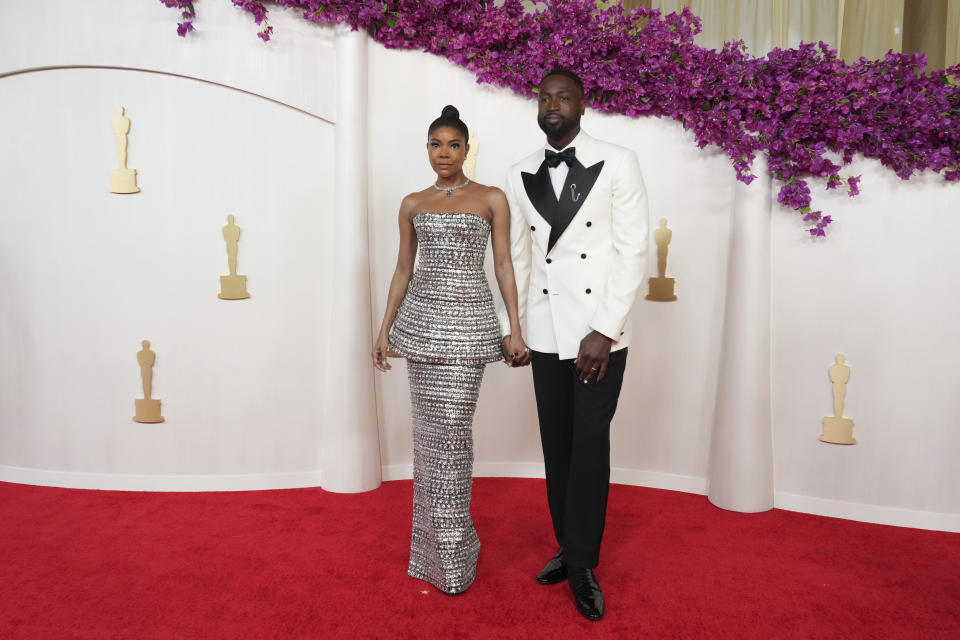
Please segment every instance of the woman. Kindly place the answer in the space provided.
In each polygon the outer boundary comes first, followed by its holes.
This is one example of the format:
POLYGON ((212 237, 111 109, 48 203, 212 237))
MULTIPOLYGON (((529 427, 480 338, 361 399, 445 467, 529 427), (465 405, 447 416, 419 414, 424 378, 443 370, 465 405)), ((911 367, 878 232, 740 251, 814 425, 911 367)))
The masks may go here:
POLYGON ((414 506, 409 575, 430 582, 447 595, 460 594, 473 583, 480 544, 470 514, 472 479, 472 421, 485 364, 502 359, 500 328, 483 266, 488 237, 492 234, 496 278, 510 319, 509 360, 526 350, 519 326, 516 286, 509 248, 509 209, 503 191, 467 180, 461 168, 469 149, 468 130, 455 107, 447 106, 428 129, 427 154, 437 178, 432 186, 403 198, 399 213, 400 240, 397 264, 390 286, 384 319, 372 355, 374 366, 381 371, 389 371, 388 351, 406 357, 413 415, 414 466, 414 506), (413 264, 419 251, 416 272, 413 264))

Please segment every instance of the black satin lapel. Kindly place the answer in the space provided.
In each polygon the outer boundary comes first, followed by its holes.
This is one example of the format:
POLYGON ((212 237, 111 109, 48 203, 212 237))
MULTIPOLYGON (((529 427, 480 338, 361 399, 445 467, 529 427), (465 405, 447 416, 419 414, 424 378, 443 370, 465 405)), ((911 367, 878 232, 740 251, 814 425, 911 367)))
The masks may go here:
POLYGON ((604 165, 604 160, 586 169, 577 159, 569 169, 559 201, 559 206, 554 221, 551 225, 551 231, 548 244, 548 253, 578 212, 592 189, 604 165))
POLYGON ((527 196, 542 218, 553 227, 555 215, 558 205, 546 164, 544 161, 536 174, 521 172, 522 179, 527 196))

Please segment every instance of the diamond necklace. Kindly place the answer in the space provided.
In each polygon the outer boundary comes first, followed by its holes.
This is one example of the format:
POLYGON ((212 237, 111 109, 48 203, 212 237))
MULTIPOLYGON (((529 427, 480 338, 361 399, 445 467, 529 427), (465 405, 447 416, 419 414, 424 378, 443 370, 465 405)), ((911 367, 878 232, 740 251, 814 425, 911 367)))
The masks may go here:
POLYGON ((440 191, 446 191, 446 197, 451 197, 454 190, 460 189, 471 183, 470 179, 466 179, 466 180, 463 184, 451 187, 442 187, 435 183, 433 186, 436 189, 440 191))

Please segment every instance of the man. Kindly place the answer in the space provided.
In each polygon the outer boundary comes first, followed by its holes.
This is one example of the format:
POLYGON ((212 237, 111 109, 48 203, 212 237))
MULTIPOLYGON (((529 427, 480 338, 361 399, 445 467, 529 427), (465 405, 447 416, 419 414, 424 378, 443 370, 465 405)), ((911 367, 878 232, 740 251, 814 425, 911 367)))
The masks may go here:
MULTIPOLYGON (((526 342, 532 352, 514 355, 503 350, 512 366, 532 365, 545 466, 548 501, 559 550, 536 577, 541 584, 553 584, 568 579, 578 611, 590 620, 599 620, 604 614, 604 598, 593 571, 598 561, 609 487, 609 428, 619 397, 631 333, 630 313, 643 275, 648 238, 647 198, 636 155, 628 149, 594 139, 579 128, 585 107, 582 81, 572 72, 559 68, 549 72, 539 86, 538 124, 547 136, 547 145, 510 168, 505 191, 511 208, 511 250, 518 287, 519 312, 526 342)), ((509 333, 509 323, 502 313, 503 333, 509 333)))

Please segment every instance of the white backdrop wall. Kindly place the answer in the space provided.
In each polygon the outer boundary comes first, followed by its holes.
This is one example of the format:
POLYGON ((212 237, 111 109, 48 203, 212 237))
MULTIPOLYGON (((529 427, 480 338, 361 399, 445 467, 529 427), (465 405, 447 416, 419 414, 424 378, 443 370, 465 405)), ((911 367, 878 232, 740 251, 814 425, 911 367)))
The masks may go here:
MULTIPOLYGON (((335 55, 331 30, 301 23, 292 12, 274 12, 275 42, 260 44, 251 21, 228 3, 204 3, 198 34, 182 40, 173 33, 176 14, 157 3, 101 3, 11 6, 20 29, 0 44, 1 73, 41 67, 87 65, 151 69, 209 80, 244 91, 148 72, 69 69, 0 76, 3 139, 11 151, 0 156, 4 187, 0 192, 0 278, 4 299, 0 314, 0 479, 74 486, 188 489, 310 485, 319 477, 326 341, 337 335, 326 308, 343 295, 330 262, 329 230, 341 213, 334 211, 335 55), (130 166, 140 171, 141 195, 107 194, 108 169, 116 162, 109 119, 121 103, 132 120, 130 166), (168 422, 140 426, 129 420, 140 382, 134 356, 142 338, 152 339, 158 357, 154 383, 168 422), (220 228, 230 212, 242 228, 239 271, 249 275, 250 301, 218 301, 217 278, 226 268, 220 228)), ((955 296, 960 261, 947 240, 957 232, 960 188, 926 176, 905 184, 873 163, 861 160, 852 170, 863 175, 863 196, 817 195, 836 219, 826 240, 809 240, 796 216, 773 205, 771 254, 772 393, 776 504, 789 508, 877 521, 960 530, 957 416, 955 363, 960 351, 949 326, 960 310, 955 296), (826 371, 837 352, 845 352, 853 369, 845 412, 856 420, 856 447, 836 447, 816 440, 833 403, 826 371)), ((665 216, 674 231, 667 274, 677 278, 679 301, 667 304, 638 300, 634 340, 613 435, 614 481, 705 493, 717 382, 719 368, 734 177, 717 150, 699 150, 675 122, 588 113, 583 127, 637 151, 649 191, 652 223, 665 216)), ((426 127, 446 103, 457 104, 479 143, 477 178, 499 186, 508 165, 542 143, 532 102, 475 82, 469 73, 423 53, 388 50, 369 44, 368 162, 372 317, 341 320, 378 327, 396 255, 398 205, 403 195, 432 182, 424 148, 426 127)), ((487 369, 475 423, 477 475, 542 475, 530 370, 487 369)), ((405 364, 397 360, 393 371, 375 380, 384 478, 409 477, 411 450, 405 364)))
POLYGON ((0 237, 4 291, 0 401, 2 408, 1 464, 60 471, 180 475, 273 473, 316 469, 315 417, 322 408, 320 355, 325 351, 325 334, 318 331, 330 278, 325 227, 330 224, 333 130, 327 122, 250 95, 177 77, 116 70, 50 70, 4 78, 3 138, 13 153, 5 154, 5 187, 0 198, 5 231, 0 237), (109 167, 117 165, 109 121, 118 105, 124 105, 132 122, 128 165, 138 170, 141 194, 123 196, 108 193, 109 167), (165 424, 143 425, 132 422, 133 398, 141 396, 136 354, 145 338, 157 353, 153 393, 164 401, 165 424), (221 229, 230 213, 242 229, 238 271, 249 275, 249 301, 219 301, 219 274, 228 273, 221 229))
POLYGON ((271 23, 277 26, 277 37, 267 46, 257 47, 256 27, 250 17, 227 2, 204 2, 198 5, 203 17, 197 23, 198 31, 183 39, 175 35, 179 13, 153 0, 120 3, 114 0, 45 0, 41 2, 3 3, 4 19, 16 29, 10 29, 0 48, 0 73, 64 65, 126 67, 181 75, 218 83, 269 98, 329 120, 336 118, 336 96, 335 37, 332 29, 318 29, 298 18, 298 11, 271 9, 271 23))
POLYGON ((332 270, 330 237, 333 224, 336 54, 332 29, 312 29, 288 11, 273 20, 284 33, 272 47, 261 46, 249 19, 227 3, 205 3, 206 26, 193 38, 175 36, 176 13, 157 2, 102 2, 45 2, 8 6, 5 14, 21 28, 0 46, 0 79, 3 188, 0 192, 0 281, 4 295, 0 319, 0 460, 4 478, 43 484, 136 489, 254 488, 319 484, 320 422, 328 403, 324 393, 332 270), (162 399, 166 423, 148 426, 132 422, 133 399, 142 395, 135 356, 145 338, 157 353, 153 395, 162 399), (118 163, 110 120, 121 105, 131 120, 128 166, 137 169, 141 194, 108 194, 109 169, 118 163), (242 230, 238 271, 248 275, 249 301, 219 301, 219 275, 228 273, 221 227, 231 213, 242 230))
POLYGON ((960 445, 960 402, 957 395, 960 343, 956 336, 956 321, 960 314, 960 258, 952 241, 960 232, 960 183, 947 184, 932 174, 902 182, 874 161, 859 161, 849 168, 854 175, 862 174, 861 195, 852 199, 841 193, 817 198, 836 217, 825 240, 804 239, 799 222, 791 216, 774 215, 772 236, 773 414, 778 501, 784 507, 893 523, 907 521, 922 528, 938 521, 960 531, 960 468, 956 463, 960 445), (846 415, 855 419, 856 446, 826 446, 807 436, 819 428, 820 416, 833 415, 827 368, 837 352, 845 353, 852 372, 846 396, 846 415), (905 510, 885 513, 876 506, 905 510))

